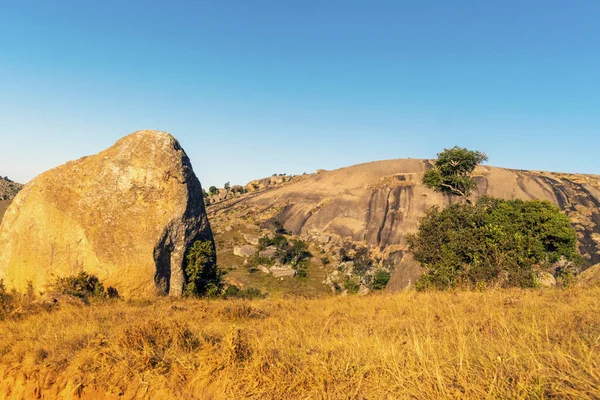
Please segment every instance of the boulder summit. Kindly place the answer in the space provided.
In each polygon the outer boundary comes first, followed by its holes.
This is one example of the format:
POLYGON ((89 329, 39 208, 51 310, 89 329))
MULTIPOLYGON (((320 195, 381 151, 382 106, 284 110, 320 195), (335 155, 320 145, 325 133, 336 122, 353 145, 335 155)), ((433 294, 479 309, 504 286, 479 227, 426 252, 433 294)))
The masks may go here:
POLYGON ((113 146, 97 155, 81 158, 41 174, 25 186, 7 210, 0 227, 0 277, 7 287, 23 291, 31 280, 36 291, 41 290, 56 276, 74 275, 82 271, 96 275, 106 285, 115 287, 121 295, 128 297, 149 297, 162 294, 181 296, 185 280, 183 268, 187 249, 197 240, 214 241, 204 206, 201 184, 194 173, 189 159, 175 138, 168 133, 157 131, 139 131, 121 139, 113 146))

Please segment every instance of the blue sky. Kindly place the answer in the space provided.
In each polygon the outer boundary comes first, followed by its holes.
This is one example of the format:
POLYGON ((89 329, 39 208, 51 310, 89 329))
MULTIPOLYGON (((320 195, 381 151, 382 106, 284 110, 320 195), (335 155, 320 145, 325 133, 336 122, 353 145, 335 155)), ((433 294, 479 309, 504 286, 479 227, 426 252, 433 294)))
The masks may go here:
POLYGON ((45 170, 81 156, 97 153, 127 134, 140 129, 158 129, 173 133, 185 148, 203 185, 239 184, 275 173, 301 173, 390 158, 432 158, 443 148, 458 145, 487 152, 493 166, 600 174, 600 0, 459 1, 193 0, 46 1, 0 0, 0 173, 24 183, 45 170))

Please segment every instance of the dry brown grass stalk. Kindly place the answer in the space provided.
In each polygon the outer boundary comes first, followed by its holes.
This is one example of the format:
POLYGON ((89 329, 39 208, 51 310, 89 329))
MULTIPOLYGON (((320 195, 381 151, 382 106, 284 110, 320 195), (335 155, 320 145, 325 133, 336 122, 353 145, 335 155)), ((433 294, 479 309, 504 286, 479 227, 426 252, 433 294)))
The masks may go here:
POLYGON ((451 398, 482 399, 556 398, 600 399, 600 288, 571 290, 405 293, 367 297, 241 301, 161 300, 154 303, 120 302, 87 306, 64 305, 57 310, 0 322, 0 398, 42 398, 255 399, 435 399, 451 398))

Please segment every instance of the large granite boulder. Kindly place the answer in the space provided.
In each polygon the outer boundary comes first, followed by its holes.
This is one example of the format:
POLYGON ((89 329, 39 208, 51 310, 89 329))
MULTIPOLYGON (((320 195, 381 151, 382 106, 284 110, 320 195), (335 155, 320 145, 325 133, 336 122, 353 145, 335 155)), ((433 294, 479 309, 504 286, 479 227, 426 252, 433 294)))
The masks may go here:
POLYGON ((156 131, 138 131, 120 140, 112 147, 96 155, 73 161, 42 174, 25 186, 7 210, 0 227, 0 277, 8 287, 23 290, 31 280, 36 290, 41 290, 56 276, 74 275, 81 271, 97 275, 106 285, 115 287, 124 297, 150 297, 162 294, 180 296, 185 283, 184 264, 186 252, 196 240, 214 241, 204 206, 201 185, 194 173, 189 159, 175 138, 167 133, 156 131))

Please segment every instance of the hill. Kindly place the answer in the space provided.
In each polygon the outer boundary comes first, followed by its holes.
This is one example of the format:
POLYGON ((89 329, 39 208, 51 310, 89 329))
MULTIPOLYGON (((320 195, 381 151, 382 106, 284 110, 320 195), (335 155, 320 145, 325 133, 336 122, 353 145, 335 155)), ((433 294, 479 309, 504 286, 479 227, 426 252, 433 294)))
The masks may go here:
POLYGON ((23 185, 14 182, 7 177, 0 177, 0 222, 6 210, 12 201, 12 200, 21 189, 23 185))
MULTIPOLYGON (((244 243, 243 234, 264 234, 269 225, 280 223, 289 233, 308 242, 315 253, 332 261, 330 266, 321 265, 313 260, 314 271, 325 278, 339 265, 339 249, 349 245, 369 247, 381 264, 391 264, 395 267, 390 284, 390 288, 399 289, 410 285, 421 272, 406 254, 406 234, 416 230, 425 211, 433 206, 445 207, 454 201, 425 187, 421 181, 424 171, 433 164, 430 160, 400 159, 367 163, 331 171, 321 171, 317 174, 295 177, 289 181, 263 187, 256 191, 211 205, 208 209, 210 221, 216 232, 220 261, 232 270, 233 277, 246 278, 246 274, 234 272, 242 262, 231 254, 237 244, 244 243)), ((600 262, 600 176, 506 169, 482 165, 475 172, 478 189, 475 197, 486 195, 508 199, 543 199, 559 206, 569 217, 578 234, 581 252, 589 266, 600 262)))

